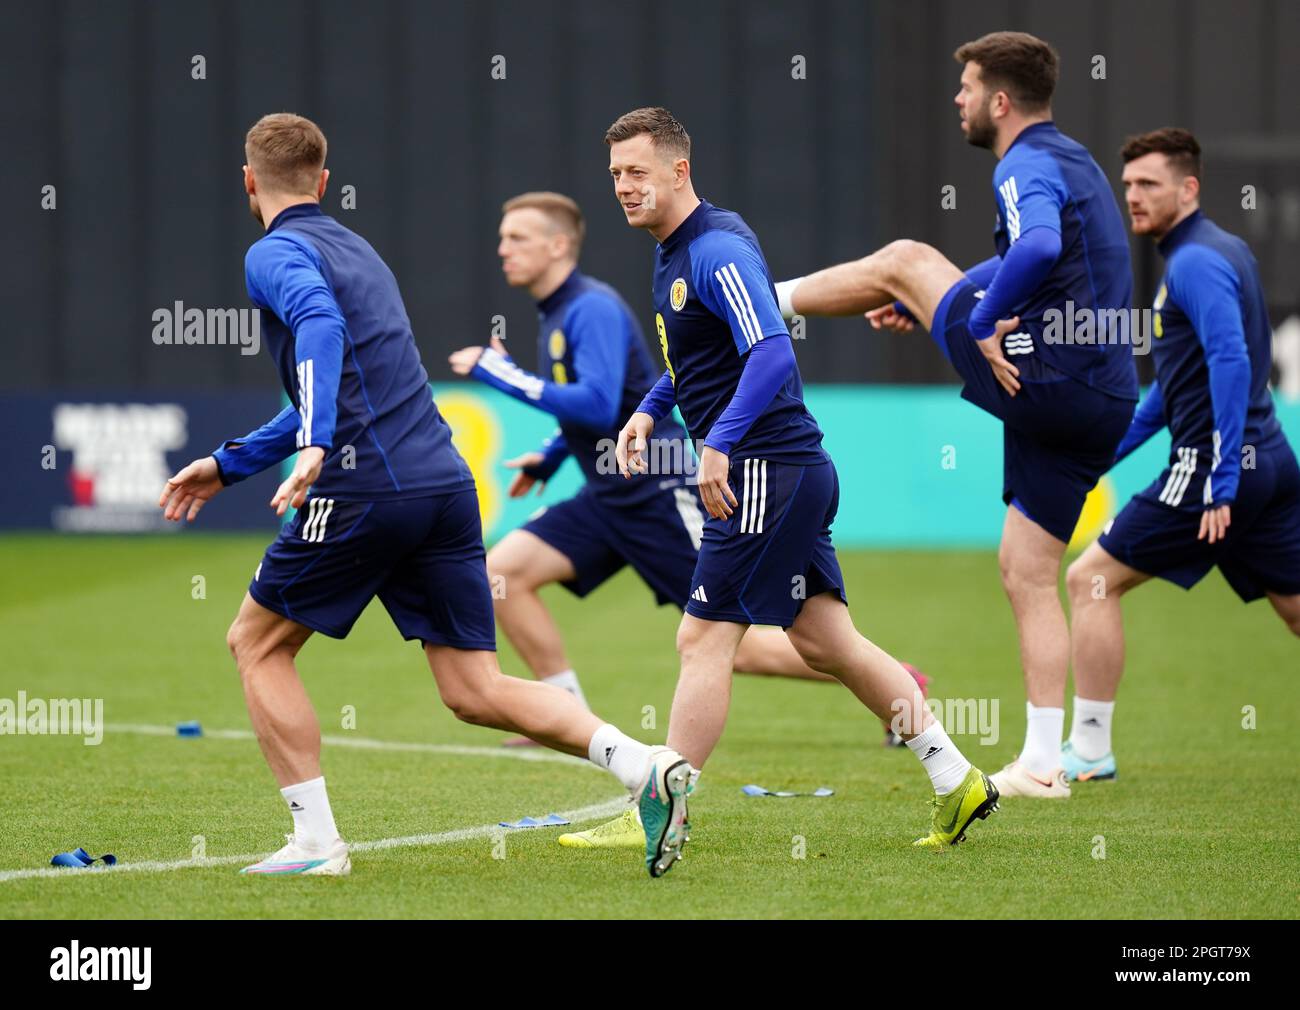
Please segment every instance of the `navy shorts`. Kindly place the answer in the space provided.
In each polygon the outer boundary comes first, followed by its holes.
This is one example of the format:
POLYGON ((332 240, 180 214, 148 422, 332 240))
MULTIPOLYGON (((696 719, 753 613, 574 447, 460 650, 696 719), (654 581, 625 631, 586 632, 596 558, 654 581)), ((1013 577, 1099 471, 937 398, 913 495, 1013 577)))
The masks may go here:
POLYGON ((332 638, 345 638, 370 601, 377 595, 404 639, 475 650, 495 650, 495 626, 476 492, 471 488, 443 494, 386 501, 346 502, 323 498, 310 498, 269 547, 248 589, 257 604, 332 638))
POLYGON ((847 604, 843 578, 831 541, 830 528, 838 509, 839 483, 833 462, 802 466, 751 458, 731 461, 729 481, 739 504, 728 519, 707 518, 686 612, 700 619, 789 628, 802 608, 805 599, 831 591, 847 604))
POLYGON ((1196 506, 1171 507, 1157 500, 1168 479, 1168 471, 1129 502, 1098 540, 1107 553, 1131 568, 1189 589, 1217 564, 1229 585, 1248 603, 1271 591, 1285 596, 1300 593, 1300 466, 1284 437, 1270 448, 1257 447, 1255 468, 1242 470, 1237 496, 1231 507, 1231 521, 1225 539, 1213 545, 1197 538, 1204 508, 1196 506))
POLYGON ((654 593, 658 603, 684 607, 692 587, 691 580, 696 564, 706 514, 695 486, 686 485, 684 479, 662 480, 658 495, 624 506, 603 499, 587 485, 574 497, 537 513, 522 528, 567 556, 576 571, 576 579, 562 584, 580 598, 585 596, 629 564, 654 593))
POLYGON ((1003 421, 1004 439, 1003 502, 1014 503, 1034 522, 1059 540, 1069 543, 1086 496, 1113 464, 1116 451, 1131 421, 1136 402, 1110 396, 1060 372, 1031 352, 1009 357, 1020 373, 1021 388, 1013 398, 999 384, 968 328, 968 319, 977 302, 975 284, 964 278, 948 290, 935 313, 932 335, 965 382, 962 397, 1003 421))

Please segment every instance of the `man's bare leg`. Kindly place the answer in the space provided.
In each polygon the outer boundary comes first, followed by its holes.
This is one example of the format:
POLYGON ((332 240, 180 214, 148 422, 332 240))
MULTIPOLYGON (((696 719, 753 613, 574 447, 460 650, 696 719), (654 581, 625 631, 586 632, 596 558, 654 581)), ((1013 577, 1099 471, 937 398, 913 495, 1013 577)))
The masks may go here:
POLYGON ((294 658, 313 631, 263 607, 246 593, 238 614, 227 635, 227 644, 237 664, 252 726, 267 763, 280 786, 284 787, 320 777, 320 728, 315 712, 295 667, 294 658))
POLYGON ((823 592, 807 600, 790 628, 786 633, 792 645, 809 666, 840 681, 874 714, 886 722, 894 722, 904 739, 910 739, 925 731, 934 721, 917 683, 901 664, 858 632, 844 603, 832 594, 823 592))
POLYGON ((1039 707, 1062 707, 1068 672, 1070 643, 1069 628, 1059 595, 1060 566, 1067 545, 1033 522, 1014 506, 1008 506, 999 552, 999 563, 1003 585, 1015 615, 1028 701, 1039 707))
POLYGON ((684 613, 677 635, 677 644, 681 665, 669 721, 668 746, 686 758, 695 769, 702 768, 721 736, 724 729, 730 702, 731 682, 737 649, 749 626, 735 623, 703 620, 684 613))
POLYGON ((547 684, 503 675, 494 652, 425 644, 425 651, 442 700, 458 719, 471 724, 523 734, 551 748, 586 758, 591 738, 605 723, 569 693, 547 684))
MULTIPOLYGON (((944 796, 959 790, 973 768, 926 706, 920 687, 901 664, 857 632, 846 605, 832 593, 821 593, 807 600, 787 634, 809 666, 838 678, 875 716, 891 722, 928 773, 936 794, 944 796)), ((969 788, 983 790, 982 781, 969 788)), ((990 806, 996 797, 988 796, 990 806)))
MULTIPOLYGON (((835 677, 815 670, 806 663, 783 630, 772 627, 751 626, 742 639, 735 658, 735 673, 817 681, 825 683, 839 683, 835 677)), ((892 717, 881 721, 887 731, 886 742, 891 745, 901 745, 902 740, 894 734, 890 725, 892 717)), ((909 671, 915 681, 923 686, 925 678, 920 672, 909 671)))
MULTIPOLYGON (((528 531, 515 529, 488 551, 487 564, 494 587, 500 585, 504 591, 494 593, 494 609, 499 626, 535 677, 542 680, 571 671, 558 625, 537 593, 542 586, 570 581, 577 577, 570 558, 528 531)), ((745 634, 735 656, 736 672, 830 682, 835 679, 808 668, 781 629, 754 626, 745 634)))
MULTIPOLYGON (((1098 542, 1094 542, 1067 569, 1066 583, 1071 603, 1071 650, 1075 684, 1075 694, 1069 743, 1071 751, 1086 763, 1099 761, 1112 753, 1111 733, 1115 700, 1123 672, 1125 651, 1121 599, 1128 591, 1147 581, 1149 576, 1120 562, 1106 551, 1098 542)), ((1079 769, 1067 769, 1067 774, 1080 775, 1079 769)))
POLYGON ((1283 595, 1269 591, 1267 595, 1276 612, 1293 634, 1300 636, 1300 594, 1283 595))
MULTIPOLYGON (((571 560, 560 551, 529 531, 518 529, 509 533, 487 553, 487 565, 492 586, 495 617, 502 630, 534 677, 570 692, 583 704, 587 704, 576 673, 570 665, 559 628, 537 592, 546 584, 572 582, 577 576, 571 560)), ((506 742, 512 744, 530 743, 526 737, 518 737, 506 742)))
POLYGON ((259 605, 247 592, 238 614, 227 634, 227 642, 238 668, 250 718, 258 743, 289 807, 295 828, 290 844, 263 861, 246 868, 250 873, 300 872, 304 865, 310 873, 346 874, 350 869, 348 854, 334 820, 320 766, 320 730, 316 714, 295 667, 294 658, 313 631, 259 605))
POLYGON ((1097 542, 1093 542, 1067 569, 1066 583, 1071 605, 1070 635, 1076 697, 1103 702, 1114 702, 1123 672, 1125 652, 1121 599, 1128 591, 1147 581, 1150 577, 1116 560, 1097 542))
POLYGON ((863 258, 827 268, 803 277, 793 291, 791 304, 795 312, 802 315, 829 316, 858 315, 898 300, 902 302, 924 327, 930 328, 936 311, 945 294, 964 276, 962 271, 932 246, 910 240, 898 240, 863 258))
POLYGON ((1025 742, 1016 763, 1021 767, 1013 773, 1011 764, 993 777, 999 789, 1010 795, 1030 794, 1015 787, 1007 776, 1028 773, 1033 779, 1025 788, 1032 790, 1034 781, 1053 796, 1068 797, 1068 788, 1056 781, 1055 772, 1060 766, 1060 747, 1064 724, 1064 695, 1070 659, 1070 631, 1059 597, 1060 566, 1067 545, 1036 524, 1013 505, 1008 507, 999 552, 1002 581, 1016 621, 1027 700, 1028 723, 1025 742))
POLYGON ((426 644, 426 653, 442 699, 461 721, 520 733, 560 751, 589 758, 595 764, 610 771, 632 792, 640 811, 655 810, 662 812, 652 822, 655 831, 632 828, 632 843, 645 845, 651 876, 661 876, 679 855, 685 842, 685 796, 690 790, 690 767, 667 748, 652 748, 621 733, 617 728, 602 721, 567 692, 547 684, 502 675, 493 652, 463 650, 426 644))
POLYGON ((811 669, 799 654, 783 630, 775 627, 750 626, 743 636, 737 649, 734 660, 735 672, 744 674, 802 679, 834 683, 835 678, 811 669))

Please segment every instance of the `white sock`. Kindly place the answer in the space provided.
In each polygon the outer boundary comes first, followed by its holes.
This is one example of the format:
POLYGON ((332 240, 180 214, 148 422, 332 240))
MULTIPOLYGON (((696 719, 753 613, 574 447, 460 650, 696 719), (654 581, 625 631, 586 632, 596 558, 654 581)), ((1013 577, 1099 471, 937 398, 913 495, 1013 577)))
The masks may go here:
POLYGON ((918 735, 907 741, 907 745, 921 761, 923 767, 929 775, 936 794, 945 795, 959 786, 971 765, 951 740, 942 725, 936 720, 931 726, 918 735))
POLYGON ((314 779, 282 788, 281 792, 288 804, 294 820, 295 840, 306 848, 327 849, 339 836, 326 792, 325 778, 319 777, 314 779))
POLYGON ((1083 760, 1096 761, 1111 752, 1111 728, 1115 703, 1091 700, 1075 696, 1073 709, 1072 726, 1069 739, 1074 750, 1083 760))
POLYGON ((580 686, 576 673, 572 668, 544 678, 542 678, 543 682, 560 688, 568 692, 581 702, 585 708, 590 708, 580 686))
POLYGON ((649 757, 650 747, 625 735, 611 724, 604 724, 594 733, 589 745, 589 759, 598 766, 608 770, 630 790, 638 788, 645 776, 649 757))
POLYGON ((1028 722, 1024 746, 1017 760, 1030 772, 1044 778, 1061 765, 1060 750, 1064 725, 1064 708, 1038 707, 1026 701, 1027 718, 1028 722))
POLYGON ((784 319, 790 319, 796 314, 792 304, 793 292, 804 278, 803 276, 776 283, 774 286, 778 300, 779 309, 784 319))

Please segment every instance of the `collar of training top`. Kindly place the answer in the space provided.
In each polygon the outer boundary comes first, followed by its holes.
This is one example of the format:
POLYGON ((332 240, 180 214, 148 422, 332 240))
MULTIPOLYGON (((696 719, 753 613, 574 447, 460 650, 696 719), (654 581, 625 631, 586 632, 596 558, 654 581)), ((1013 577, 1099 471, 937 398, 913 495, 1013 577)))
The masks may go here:
POLYGON ((1202 217, 1202 210, 1198 208, 1181 221, 1158 241, 1157 245, 1161 255, 1167 258, 1170 252, 1186 238, 1195 225, 1202 217))
POLYGON ((1039 133, 1055 132, 1057 129, 1053 120, 1047 120, 1040 122, 1034 123, 1024 128, 1014 139, 1003 154, 1004 159, 1007 153, 1025 137, 1039 133))
POLYGON ((272 221, 266 230, 268 234, 272 232, 286 221, 300 217, 309 216, 320 216, 324 213, 317 202, 306 202, 288 207, 281 211, 272 221))
POLYGON ((666 254, 670 254, 683 243, 688 243, 701 233, 704 227, 708 211, 713 207, 708 201, 701 199, 698 205, 691 213, 660 245, 660 249, 666 254))
POLYGON ((544 316, 549 314, 561 304, 572 296, 580 285, 582 278, 580 271, 575 267, 558 288, 537 303, 539 313, 544 316))

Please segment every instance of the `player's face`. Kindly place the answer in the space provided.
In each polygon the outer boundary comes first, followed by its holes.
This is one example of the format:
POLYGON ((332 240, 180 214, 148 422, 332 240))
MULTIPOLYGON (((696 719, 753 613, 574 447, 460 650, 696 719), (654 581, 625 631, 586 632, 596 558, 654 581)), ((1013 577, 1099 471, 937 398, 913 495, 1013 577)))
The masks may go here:
POLYGON ((623 209, 629 225, 640 228, 653 228, 665 219, 674 194, 675 173, 672 161, 657 152, 649 135, 642 134, 623 141, 616 142, 610 146, 610 171, 614 186, 615 195, 623 209))
POLYGON ((1149 235, 1158 238, 1167 233, 1179 214, 1179 197, 1183 181, 1171 170, 1166 154, 1153 152, 1132 160, 1125 165, 1122 177, 1132 230, 1135 235, 1149 235))
POLYGON ((508 284, 513 287, 527 287, 534 283, 555 259, 555 237, 549 221, 543 212, 535 208, 527 207, 509 211, 502 219, 499 232, 498 254, 501 260, 503 273, 508 284))
POLYGON ((959 90, 953 100, 960 110, 962 132, 969 144, 984 148, 992 148, 996 137, 996 130, 990 110, 993 94, 987 90, 981 80, 979 65, 973 62, 966 62, 961 76, 959 90))

